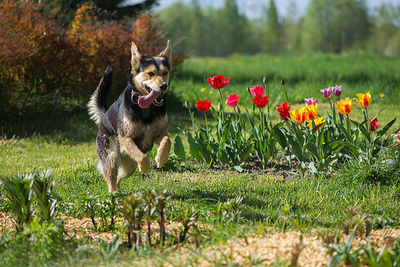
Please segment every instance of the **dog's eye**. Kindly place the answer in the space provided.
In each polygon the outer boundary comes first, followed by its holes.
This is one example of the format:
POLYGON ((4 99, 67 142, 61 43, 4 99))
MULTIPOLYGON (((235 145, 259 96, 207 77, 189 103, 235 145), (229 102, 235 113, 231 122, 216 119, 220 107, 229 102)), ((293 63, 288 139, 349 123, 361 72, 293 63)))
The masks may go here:
POLYGON ((155 76, 154 72, 149 72, 148 75, 152 77, 155 76))
POLYGON ((169 73, 166 71, 162 74, 165 76, 169 73))

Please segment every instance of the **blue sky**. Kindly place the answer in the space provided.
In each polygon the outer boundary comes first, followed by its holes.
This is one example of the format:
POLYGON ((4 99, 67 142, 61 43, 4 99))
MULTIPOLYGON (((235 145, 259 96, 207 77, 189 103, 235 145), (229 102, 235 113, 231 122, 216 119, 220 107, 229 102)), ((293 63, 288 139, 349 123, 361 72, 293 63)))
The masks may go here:
MULTIPOLYGON (((261 6, 267 6, 270 0, 236 0, 242 14, 246 14, 250 19, 259 17, 262 10, 261 6)), ((300 15, 304 15, 310 0, 275 0, 275 3, 277 6, 279 14, 284 16, 294 3, 300 15)), ((400 5, 400 0, 367 0, 367 5, 371 8, 377 7, 383 3, 391 3, 395 5, 400 5)), ((209 6, 218 7, 216 8, 223 6, 224 0, 199 0, 200 4, 205 7, 209 6)), ((160 5, 155 10, 161 9, 179 1, 187 3, 191 3, 191 0, 159 0, 160 5)), ((136 3, 141 2, 141 0, 127 0, 127 2, 136 3)))

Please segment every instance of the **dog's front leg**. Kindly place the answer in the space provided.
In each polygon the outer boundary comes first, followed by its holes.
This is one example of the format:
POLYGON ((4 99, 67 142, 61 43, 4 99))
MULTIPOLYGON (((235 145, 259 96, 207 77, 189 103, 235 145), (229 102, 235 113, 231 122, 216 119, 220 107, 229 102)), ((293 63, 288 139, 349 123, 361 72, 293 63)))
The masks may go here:
POLYGON ((135 143, 131 138, 127 137, 118 136, 118 139, 120 144, 133 159, 138 163, 139 171, 143 173, 147 173, 149 170, 150 166, 150 162, 148 157, 139 149, 135 143))
POLYGON ((159 148, 157 150, 157 155, 155 159, 157 164, 157 167, 160 168, 165 164, 168 159, 171 147, 171 142, 167 133, 164 134, 156 139, 157 144, 159 144, 159 148))

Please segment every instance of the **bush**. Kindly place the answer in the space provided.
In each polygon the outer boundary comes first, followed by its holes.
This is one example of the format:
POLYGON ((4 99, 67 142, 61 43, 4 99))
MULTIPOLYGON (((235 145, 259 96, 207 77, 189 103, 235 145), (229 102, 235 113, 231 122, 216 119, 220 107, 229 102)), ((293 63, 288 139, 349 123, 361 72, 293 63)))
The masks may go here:
POLYGON ((90 4, 84 3, 77 11, 74 19, 71 24, 71 28, 66 31, 66 39, 71 47, 75 47, 73 56, 74 66, 69 69, 65 80, 67 92, 79 96, 86 96, 92 93, 98 82, 101 74, 107 65, 113 66, 114 86, 124 86, 130 70, 129 64, 130 58, 130 41, 132 38, 130 28, 126 23, 118 22, 114 20, 102 21, 95 14, 99 12, 96 7, 90 4))
POLYGON ((57 89, 62 82, 64 76, 65 64, 71 51, 66 41, 63 37, 63 31, 58 25, 56 21, 48 14, 42 12, 39 6, 28 1, 19 2, 6 0, 0 3, 0 87, 2 88, 0 98, 1 105, 4 109, 5 104, 16 106, 18 103, 23 104, 33 95, 37 96, 47 94, 52 90, 57 89), (63 65, 62 69, 59 65, 63 65))
POLYGON ((56 21, 49 7, 42 3, 37 4, 32 1, 13 1, 8 0, 0 2, 0 85, 2 89, 0 93, 0 107, 7 111, 12 107, 19 110, 35 103, 42 105, 46 101, 57 99, 60 103, 60 97, 73 97, 85 103, 87 96, 93 92, 106 66, 112 64, 114 72, 114 81, 113 86, 120 88, 125 85, 130 69, 130 42, 134 40, 146 55, 153 55, 161 51, 165 45, 159 30, 154 24, 155 16, 142 14, 137 21, 134 27, 127 21, 116 21, 110 16, 102 20, 98 15, 101 11, 92 4, 84 3, 77 11, 69 29, 61 26, 66 23, 56 21))

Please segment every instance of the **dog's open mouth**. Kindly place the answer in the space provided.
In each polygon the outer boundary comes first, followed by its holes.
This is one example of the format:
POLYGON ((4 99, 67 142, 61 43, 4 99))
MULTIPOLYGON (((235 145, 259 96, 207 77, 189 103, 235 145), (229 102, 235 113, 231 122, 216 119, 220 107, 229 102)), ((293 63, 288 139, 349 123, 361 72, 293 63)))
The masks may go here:
POLYGON ((147 95, 141 96, 138 98, 138 105, 142 108, 144 109, 149 107, 152 103, 153 104, 157 106, 161 106, 162 105, 164 101, 163 97, 164 93, 160 92, 157 92, 151 89, 150 87, 146 86, 145 87, 146 89, 149 93, 147 95))

